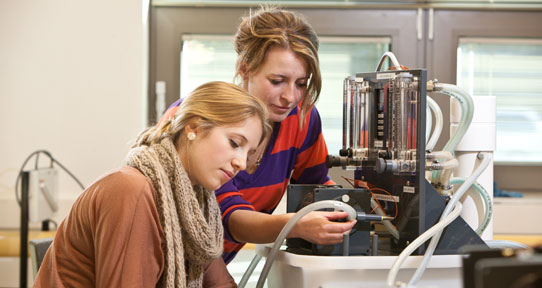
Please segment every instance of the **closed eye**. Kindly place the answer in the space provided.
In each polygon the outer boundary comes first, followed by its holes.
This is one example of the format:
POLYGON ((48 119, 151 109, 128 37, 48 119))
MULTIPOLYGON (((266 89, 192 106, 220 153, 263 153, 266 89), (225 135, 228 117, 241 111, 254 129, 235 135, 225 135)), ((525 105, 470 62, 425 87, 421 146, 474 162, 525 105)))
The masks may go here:
POLYGON ((238 143, 231 139, 229 139, 230 144, 232 148, 238 148, 239 146, 239 144, 238 143))

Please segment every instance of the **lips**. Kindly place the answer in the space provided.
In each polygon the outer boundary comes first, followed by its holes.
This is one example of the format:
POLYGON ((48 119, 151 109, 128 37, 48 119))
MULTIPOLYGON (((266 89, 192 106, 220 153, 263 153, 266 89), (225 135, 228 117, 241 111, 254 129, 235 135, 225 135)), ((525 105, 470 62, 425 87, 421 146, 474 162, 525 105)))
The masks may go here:
POLYGON ((274 108, 282 113, 284 113, 290 110, 290 107, 288 107, 278 106, 274 105, 274 108))
POLYGON ((234 173, 231 172, 227 170, 221 169, 224 174, 226 175, 226 179, 227 181, 231 180, 234 176, 234 173))

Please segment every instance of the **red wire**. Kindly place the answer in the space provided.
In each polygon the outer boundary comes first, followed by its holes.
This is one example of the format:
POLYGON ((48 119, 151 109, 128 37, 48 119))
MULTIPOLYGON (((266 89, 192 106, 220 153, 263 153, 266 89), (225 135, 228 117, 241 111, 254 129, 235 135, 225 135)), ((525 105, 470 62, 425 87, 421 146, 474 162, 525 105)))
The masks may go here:
MULTIPOLYGON (((398 214, 398 205, 393 196, 393 195, 384 189, 374 187, 370 188, 368 183, 360 180, 351 179, 343 176, 340 176, 349 183, 352 187, 356 187, 352 184, 352 180, 359 184, 363 185, 364 187, 365 188, 369 190, 378 207, 385 211, 373 192, 373 190, 376 191, 381 191, 386 193, 390 196, 393 201, 395 205, 395 215, 394 217, 396 218, 398 214)), ((370 213, 375 212, 373 211, 377 208, 375 207, 370 213)))

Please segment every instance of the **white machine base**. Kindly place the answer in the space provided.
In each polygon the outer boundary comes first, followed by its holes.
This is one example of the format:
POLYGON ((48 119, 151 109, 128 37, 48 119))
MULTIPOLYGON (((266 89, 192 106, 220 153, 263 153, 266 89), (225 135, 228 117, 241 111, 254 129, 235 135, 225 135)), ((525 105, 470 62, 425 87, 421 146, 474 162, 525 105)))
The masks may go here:
MULTIPOLYGON (((267 277, 267 288, 299 288, 303 287, 310 288, 373 288, 386 287, 386 277, 397 256, 319 256, 299 255, 280 250, 267 277)), ((462 255, 434 255, 431 259, 426 270, 416 287, 421 288, 435 287, 442 288, 448 287, 453 288, 462 287, 462 255)), ((397 280, 403 282, 407 282, 422 261, 422 256, 410 256, 405 262, 399 272, 397 280)), ((267 246, 256 244, 256 253, 265 257, 271 249, 267 246)))

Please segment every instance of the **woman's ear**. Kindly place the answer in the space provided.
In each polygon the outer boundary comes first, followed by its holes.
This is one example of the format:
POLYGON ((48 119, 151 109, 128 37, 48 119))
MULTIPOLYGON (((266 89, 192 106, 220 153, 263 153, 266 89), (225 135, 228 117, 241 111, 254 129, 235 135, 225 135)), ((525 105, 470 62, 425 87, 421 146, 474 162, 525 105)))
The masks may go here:
POLYGON ((245 82, 248 80, 248 76, 246 71, 247 69, 246 70, 246 65, 242 65, 239 70, 239 74, 241 77, 244 83, 245 82))
POLYGON ((188 140, 194 140, 196 136, 195 132, 196 131, 188 126, 190 125, 186 125, 184 131, 185 129, 185 134, 188 140))
POLYGON ((201 120, 198 118, 190 120, 185 126, 184 129, 186 134, 192 133, 197 134, 196 130, 197 131, 200 124, 199 121, 201 120))

